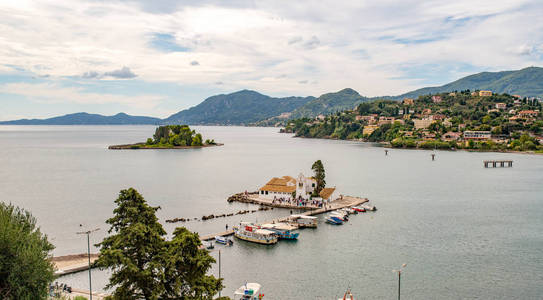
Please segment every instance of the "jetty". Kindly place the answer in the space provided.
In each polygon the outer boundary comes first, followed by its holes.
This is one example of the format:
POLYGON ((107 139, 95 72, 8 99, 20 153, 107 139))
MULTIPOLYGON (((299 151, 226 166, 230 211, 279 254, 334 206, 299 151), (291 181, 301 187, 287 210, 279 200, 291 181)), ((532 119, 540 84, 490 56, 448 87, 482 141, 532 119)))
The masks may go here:
MULTIPOLYGON (((256 204, 281 208, 300 209, 308 210, 300 215, 313 216, 340 209, 347 207, 356 206, 370 201, 366 198, 363 198, 351 196, 343 196, 343 195, 327 204, 322 207, 308 206, 298 206, 290 204, 278 203, 273 203, 272 199, 260 198, 257 193, 245 193, 247 194, 240 193, 228 198, 228 202, 239 201, 237 202, 256 204)), ((200 236, 201 241, 207 241, 214 240, 215 236, 229 236, 234 234, 234 230, 228 230, 218 233, 200 236)), ((260 224, 287 222, 291 215, 284 217, 263 222, 260 224)))
MULTIPOLYGON (((88 270, 89 266, 89 261, 88 254, 79 254, 69 255, 54 257, 51 259, 56 269, 55 274, 60 276, 74 273, 86 270, 88 270)), ((98 258, 99 254, 90 254, 91 267, 98 258)))
POLYGON ((513 165, 513 161, 511 160, 485 160, 484 162, 483 160, 484 167, 486 168, 493 167, 491 168, 502 167, 512 167, 513 165))

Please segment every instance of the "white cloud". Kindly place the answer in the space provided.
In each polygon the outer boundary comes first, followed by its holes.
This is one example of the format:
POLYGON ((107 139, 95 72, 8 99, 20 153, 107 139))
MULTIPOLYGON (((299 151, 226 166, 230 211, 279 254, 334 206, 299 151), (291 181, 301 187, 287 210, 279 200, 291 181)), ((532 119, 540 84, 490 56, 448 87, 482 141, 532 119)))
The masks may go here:
MULTIPOLYGON (((130 1, 126 2, 59 0, 54 5, 39 1, 15 1, 1 5, 0 14, 0 61, 21 67, 41 75, 50 75, 58 80, 65 76, 81 76, 95 79, 124 65, 141 80, 153 82, 181 82, 186 85, 205 86, 220 82, 223 89, 251 88, 267 93, 313 95, 349 87, 369 96, 400 93, 420 86, 420 81, 406 78, 406 67, 430 64, 448 64, 452 66, 448 74, 427 74, 422 70, 418 78, 460 76, 473 71, 455 68, 454 64, 471 66, 479 70, 515 69, 542 63, 535 50, 543 44, 543 24, 537 21, 543 13, 543 4, 535 0, 504 1, 486 0, 474 2, 470 0, 448 1, 443 0, 421 1, 323 1, 311 3, 287 1, 256 2, 249 6, 224 4, 220 2, 205 2, 187 6, 177 5, 155 6, 150 1, 142 6, 130 1), (173 52, 158 51, 149 42, 154 33, 167 33, 175 37, 174 42, 188 50, 173 52), (206 62, 196 68, 194 62, 206 62), (363 57, 358 53, 359 49, 364 49, 363 57), (303 81, 319 84, 299 84, 303 81)), ((81 99, 89 99, 79 91, 73 91, 81 99)))

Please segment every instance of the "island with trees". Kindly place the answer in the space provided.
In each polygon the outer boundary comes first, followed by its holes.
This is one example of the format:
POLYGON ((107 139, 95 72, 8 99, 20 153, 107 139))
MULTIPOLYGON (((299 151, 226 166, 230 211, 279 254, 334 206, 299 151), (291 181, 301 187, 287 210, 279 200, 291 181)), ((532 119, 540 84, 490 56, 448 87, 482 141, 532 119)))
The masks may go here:
POLYGON ((543 120, 541 100, 535 97, 527 98, 519 95, 495 94, 490 91, 464 91, 420 96, 416 99, 406 98, 402 101, 378 100, 361 103, 356 108, 327 115, 320 115, 314 118, 305 118, 290 120, 281 132, 294 133, 296 137, 340 139, 383 143, 387 146, 398 148, 445 149, 464 149, 476 151, 522 152, 543 153, 543 120))
POLYGON ((129 149, 181 149, 198 148, 214 146, 222 146, 223 144, 215 142, 215 139, 206 139, 204 142, 202 135, 193 130, 187 125, 166 125, 157 127, 152 138, 148 138, 146 142, 142 142, 133 144, 117 145, 108 146, 108 149, 118 150, 129 149))

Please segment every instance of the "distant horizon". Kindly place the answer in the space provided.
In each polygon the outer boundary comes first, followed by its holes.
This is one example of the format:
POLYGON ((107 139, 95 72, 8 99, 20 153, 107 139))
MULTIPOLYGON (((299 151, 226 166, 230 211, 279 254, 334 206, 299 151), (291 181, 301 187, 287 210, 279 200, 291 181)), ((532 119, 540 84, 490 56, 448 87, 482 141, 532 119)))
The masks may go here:
POLYGON ((0 16, 3 20, 0 62, 0 120, 46 118, 80 111, 111 115, 121 111, 131 115, 146 115, 150 112, 158 116, 164 117, 196 105, 209 96, 249 88, 274 97, 319 95, 349 87, 368 97, 401 94, 421 87, 438 86, 472 74, 488 71, 517 70, 530 66, 543 65, 543 23, 535 21, 543 14, 543 3, 534 0, 504 1, 481 0, 476 3, 467 0, 422 2, 413 0, 397 2, 367 1, 325 1, 309 5, 284 1, 272 2, 237 1, 233 3, 213 0, 201 1, 96 1, 76 0, 68 2, 27 1, 0 4, 0 16))
MULTIPOLYGON (((243 89, 215 94, 207 96, 194 105, 189 107, 180 109, 170 114, 161 117, 148 114, 132 114, 122 111, 108 113, 104 113, 88 111, 77 111, 43 117, 22 117, 17 119, 1 120, 0 118, 0 122, 4 122, 22 120, 41 120, 70 115, 86 113, 92 115, 99 115, 107 117, 112 117, 120 114, 124 114, 135 117, 146 117, 155 118, 163 120, 175 113, 196 106, 206 100, 207 98, 219 95, 227 95, 243 91, 252 91, 257 93, 275 98, 291 97, 314 97, 316 98, 322 95, 289 95, 279 96, 279 97, 264 93, 255 89, 243 88, 243 89)), ((448 82, 434 86, 423 86, 400 94, 394 95, 366 96, 355 89, 350 87, 345 87, 339 90, 326 92, 327 93, 332 93, 347 89, 352 89, 359 93, 362 96, 370 98, 391 97, 395 97, 420 89, 438 87, 445 85, 452 82, 448 82)), ((490 72, 491 73, 514 71, 518 71, 530 68, 542 68, 537 66, 531 66, 515 70, 505 70, 490 72)), ((479 72, 455 79, 453 82, 468 76, 485 72, 479 72)))

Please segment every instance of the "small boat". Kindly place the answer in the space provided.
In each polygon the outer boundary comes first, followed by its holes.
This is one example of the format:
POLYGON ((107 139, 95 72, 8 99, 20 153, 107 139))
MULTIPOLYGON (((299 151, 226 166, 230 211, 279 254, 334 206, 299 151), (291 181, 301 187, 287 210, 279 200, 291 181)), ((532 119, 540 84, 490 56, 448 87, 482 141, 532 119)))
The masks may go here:
POLYGON ((206 249, 210 249, 208 250, 213 249, 214 249, 214 246, 212 242, 209 242, 207 246, 206 245, 206 249))
POLYGON ((343 221, 336 217, 330 216, 325 219, 327 223, 335 225, 339 225, 343 224, 343 221))
POLYGON ((350 214, 358 214, 358 211, 350 207, 345 208, 343 209, 348 212, 350 214))
POLYGON ((295 224, 300 228, 307 228, 305 227, 313 228, 317 228, 317 217, 312 216, 300 215, 291 215, 289 218, 291 222, 295 224))
POLYGON ((378 209, 375 206, 371 205, 367 205, 363 204, 363 205, 358 206, 367 210, 365 211, 375 211, 378 209))
POLYGON ((234 293, 234 300, 258 300, 263 299, 264 295, 261 291, 261 285, 257 283, 246 283, 246 284, 237 289, 234 293))
POLYGON ((233 243, 234 242, 230 239, 226 237, 222 236, 215 236, 215 241, 218 243, 226 245, 232 245, 233 243))
POLYGON ((298 238, 299 234, 300 233, 294 233, 293 231, 298 228, 294 226, 284 223, 277 223, 273 224, 265 224, 261 225, 261 228, 266 229, 273 231, 277 234, 279 239, 287 239, 294 240, 298 238))
POLYGON ((345 293, 343 297, 344 298, 337 299, 340 300, 355 300, 355 299, 350 290, 349 288, 345 293))
POLYGON ((234 236, 239 239, 247 241, 256 243, 269 245, 270 244, 276 244, 278 241, 278 236, 276 232, 266 229, 261 229, 261 227, 257 225, 251 224, 253 223, 242 222, 239 227, 234 227, 234 236))
POLYGON ((329 215, 335 217, 336 217, 342 221, 348 221, 349 219, 347 215, 342 214, 335 212, 333 212, 329 215))
POLYGON ((362 207, 359 207, 355 206, 351 208, 355 210, 358 212, 366 212, 366 209, 362 207))

